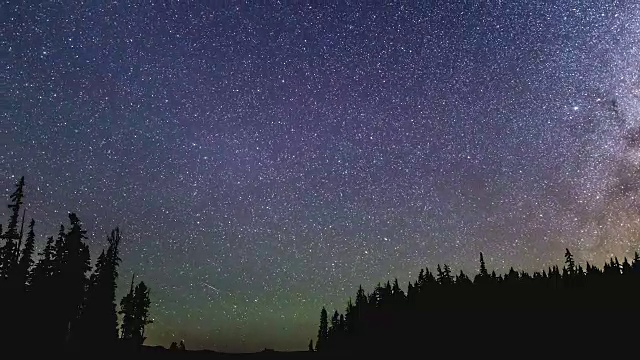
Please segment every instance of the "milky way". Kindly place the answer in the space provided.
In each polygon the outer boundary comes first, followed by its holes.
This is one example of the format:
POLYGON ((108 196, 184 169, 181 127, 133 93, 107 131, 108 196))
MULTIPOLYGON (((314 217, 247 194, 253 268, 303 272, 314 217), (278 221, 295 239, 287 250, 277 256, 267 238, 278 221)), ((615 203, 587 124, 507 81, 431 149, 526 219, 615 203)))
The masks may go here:
POLYGON ((94 258, 112 227, 120 226, 124 234, 120 293, 133 272, 151 286, 153 323, 148 330, 148 343, 165 345, 184 338, 188 348, 211 348, 224 351, 250 351, 264 348, 303 349, 314 335, 321 306, 341 309, 360 283, 369 290, 378 282, 397 277, 404 285, 423 267, 445 263, 473 274, 482 250, 490 267, 502 272, 512 266, 536 270, 560 262, 566 246, 582 261, 602 262, 613 255, 628 256, 640 246, 640 7, 629 1, 549 1, 487 1, 367 2, 337 5, 333 2, 211 2, 219 5, 175 1, 152 4, 132 1, 102 3, 61 1, 36 4, 5 2, 2 6, 2 105, 0 128, 0 187, 8 194, 19 175, 27 176, 27 214, 36 218, 40 247, 65 219, 67 211, 75 211, 88 229, 94 258))

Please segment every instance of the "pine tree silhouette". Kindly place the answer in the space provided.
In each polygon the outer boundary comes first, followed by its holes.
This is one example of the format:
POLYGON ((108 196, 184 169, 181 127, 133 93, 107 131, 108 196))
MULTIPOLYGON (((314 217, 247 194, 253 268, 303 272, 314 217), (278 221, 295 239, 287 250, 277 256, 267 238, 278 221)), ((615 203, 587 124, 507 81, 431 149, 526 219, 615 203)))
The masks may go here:
POLYGON ((11 203, 7 206, 11 211, 10 219, 6 231, 3 235, 3 238, 8 241, 11 240, 17 240, 19 236, 18 227, 19 216, 21 207, 23 205, 24 191, 25 180, 22 176, 16 185, 16 190, 10 195, 10 199, 11 203))
POLYGON ((314 351, 313 340, 314 339, 310 339, 308 346, 308 350, 309 352, 313 352, 314 351))
MULTIPOLYGON (((138 345, 142 345, 146 339, 145 334, 146 326, 154 322, 150 319, 149 309, 151 304, 150 297, 150 290, 142 280, 135 288, 134 297, 134 307, 135 311, 134 313, 135 325, 134 339, 138 345)), ((184 349, 184 342, 181 342, 183 351, 184 349)))
POLYGON ((50 281, 54 274, 54 265, 55 255, 54 240, 51 235, 47 240, 46 244, 44 248, 39 254, 39 258, 38 262, 34 265, 32 288, 38 288, 45 285, 49 281, 50 281))
POLYGON ((339 327, 339 317, 340 315, 337 310, 335 310, 332 316, 331 321, 329 332, 330 333, 337 331, 337 330, 339 327))
POLYGON ((367 297, 361 285, 360 285, 356 295, 356 302, 355 306, 359 308, 360 308, 364 307, 367 303, 367 297))
POLYGON ((87 294, 87 298, 84 306, 81 321, 80 346, 86 348, 96 348, 113 346, 118 338, 118 329, 115 299, 116 282, 118 275, 118 267, 120 262, 119 253, 119 246, 121 239, 119 229, 115 228, 107 239, 108 245, 107 251, 102 251, 97 260, 96 267, 90 278, 87 294))
POLYGON ((56 272, 54 240, 53 236, 49 236, 47 240, 45 247, 39 254, 39 259, 34 267, 32 281, 30 287, 32 302, 32 307, 34 310, 34 318, 38 319, 39 326, 33 327, 32 333, 34 338, 39 340, 42 345, 47 348, 56 348, 56 337, 51 335, 60 330, 53 326, 57 319, 56 315, 60 306, 59 301, 63 299, 58 292, 58 286, 59 280, 56 272), (50 299, 46 302, 38 301, 41 299, 50 299))
POLYGON ((84 300, 87 283, 86 273, 91 269, 89 249, 84 241, 86 238, 86 231, 82 229, 82 225, 75 213, 69 213, 70 227, 69 231, 64 235, 64 246, 61 259, 57 263, 61 266, 60 273, 60 290, 64 297, 61 310, 63 318, 64 330, 61 331, 65 338, 65 341, 68 345, 75 337, 81 337, 79 332, 82 328, 77 328, 84 300))
POLYGON ((67 250, 65 240, 66 236, 66 232, 65 228, 63 224, 61 224, 58 233, 54 246, 55 254, 55 267, 58 272, 61 272, 65 261, 67 256, 67 250))
POLYGON ((575 262, 573 256, 567 247, 564 257, 565 255, 565 261, 567 268, 568 274, 571 276, 575 275, 576 270, 575 266, 575 262))
POLYGON ((484 253, 480 252, 480 266, 479 273, 475 276, 474 281, 474 283, 482 285, 487 284, 488 280, 489 280, 490 276, 487 270, 483 254, 484 253))
POLYGON ((324 306, 321 311, 320 322, 318 333, 318 337, 316 343, 316 351, 321 351, 325 350, 325 347, 327 343, 328 337, 328 315, 324 306))
MULTIPOLYGON (((10 210, 10 218, 5 232, 0 231, 0 308, 3 309, 2 321, 4 324, 0 333, 0 338, 9 343, 17 345, 21 331, 20 316, 25 299, 24 292, 26 279, 21 278, 21 273, 19 267, 20 244, 22 237, 22 231, 18 231, 18 224, 21 207, 23 205, 24 189, 24 176, 17 182, 15 191, 10 194, 10 204, 7 206, 10 210)), ((24 216, 21 224, 24 225, 24 216)))
POLYGON ((31 219, 29 226, 29 231, 23 248, 22 249, 20 258, 18 262, 17 271, 16 275, 18 284, 22 287, 22 291, 26 291, 27 287, 30 283, 31 277, 31 269, 33 265, 33 255, 35 244, 35 235, 34 230, 35 220, 31 219))
POLYGON ((129 347, 138 347, 142 345, 146 339, 145 334, 145 327, 153 322, 149 316, 150 298, 150 291, 143 281, 133 288, 133 277, 129 293, 122 299, 120 304, 121 308, 120 312, 123 316, 121 337, 129 347))
MULTIPOLYGON (((136 274, 132 275, 129 292, 121 299, 120 304, 120 310, 119 312, 122 316, 121 334, 121 339, 130 345, 133 343, 133 339, 135 330, 135 322, 134 317, 135 311, 134 298, 135 290, 134 283, 135 275, 136 274)), ((177 348, 177 343, 173 342, 175 343, 177 348)))

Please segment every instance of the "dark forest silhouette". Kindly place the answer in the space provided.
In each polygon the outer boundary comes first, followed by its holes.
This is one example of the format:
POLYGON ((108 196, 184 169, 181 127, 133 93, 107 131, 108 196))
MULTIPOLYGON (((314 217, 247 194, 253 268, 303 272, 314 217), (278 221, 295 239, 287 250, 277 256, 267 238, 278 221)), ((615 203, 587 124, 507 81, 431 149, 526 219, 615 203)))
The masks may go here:
MULTIPOLYGON (((570 251, 566 248, 565 263, 561 270, 557 265, 533 274, 512 269, 502 276, 488 270, 481 252, 479 273, 472 279, 463 272, 453 275, 448 265, 437 265, 435 274, 427 268, 420 270, 417 280, 408 284, 406 294, 396 281, 378 284, 372 292, 366 294, 361 285, 355 294, 355 301, 349 298, 344 315, 335 310, 331 315, 322 307, 315 350, 326 354, 345 353, 426 351, 463 351, 466 346, 480 346, 492 351, 526 345, 536 350, 530 342, 544 346, 556 343, 573 346, 571 351, 585 350, 581 346, 593 339, 593 346, 613 346, 630 338, 640 339, 640 255, 636 251, 632 260, 612 258, 601 269, 587 262, 586 269, 576 263, 570 251)), ((627 350, 631 343, 620 344, 627 350)))
POLYGON ((129 293, 121 300, 119 313, 123 316, 120 325, 116 305, 116 295, 121 237, 120 231, 117 227, 108 235, 106 249, 101 252, 93 266, 91 264, 89 248, 85 242, 87 233, 76 213, 68 213, 69 225, 60 225, 56 238, 50 236, 39 253, 35 254, 35 236, 36 220, 30 219, 25 239, 24 228, 26 209, 23 209, 25 192, 25 180, 22 176, 10 197, 10 218, 5 230, 0 226, 0 310, 3 345, 26 351, 40 351, 44 349, 50 353, 93 351, 133 350, 139 348, 145 340, 144 333, 145 326, 150 323, 149 312, 150 301, 148 288, 143 281, 134 286, 133 278, 129 293))

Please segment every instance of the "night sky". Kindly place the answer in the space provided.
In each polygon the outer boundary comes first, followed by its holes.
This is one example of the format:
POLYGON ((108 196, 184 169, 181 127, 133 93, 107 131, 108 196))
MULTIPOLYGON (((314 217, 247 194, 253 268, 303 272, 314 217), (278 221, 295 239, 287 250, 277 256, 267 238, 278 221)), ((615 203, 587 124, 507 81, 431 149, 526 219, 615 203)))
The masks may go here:
MULTIPOLYGON (((153 325, 147 329, 147 344, 164 346, 184 338, 187 347, 234 351, 306 349, 309 338, 315 338, 321 306, 342 310, 360 283, 369 291, 376 283, 397 277, 404 286, 423 267, 446 263, 475 275, 480 251, 484 252, 489 269, 538 269, 561 262, 566 246, 582 261, 601 263, 611 255, 628 256, 640 246, 640 8, 638 1, 585 0, 541 1, 454 0, 409 2, 257 1, 250 4, 233 1, 151 3, 134 1, 4 1, 1 8, 2 79, 0 83, 0 185, 5 201, 20 175, 26 176, 27 216, 34 216, 40 248, 74 210, 86 226, 93 255, 106 245, 107 230, 119 225, 124 235, 119 295, 123 293, 133 272, 151 287, 153 325)), ((8 208, 0 211, 6 225, 8 208)))

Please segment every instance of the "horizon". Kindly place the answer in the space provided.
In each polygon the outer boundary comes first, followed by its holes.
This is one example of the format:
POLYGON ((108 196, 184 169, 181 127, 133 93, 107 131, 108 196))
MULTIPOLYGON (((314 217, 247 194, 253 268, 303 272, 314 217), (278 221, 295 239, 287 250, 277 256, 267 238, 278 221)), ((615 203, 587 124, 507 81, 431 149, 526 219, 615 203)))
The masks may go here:
MULTIPOLYGON (((477 274, 479 253, 483 251, 489 271, 538 270, 563 263, 564 249, 572 250, 577 262, 600 266, 612 256, 631 256, 640 246, 638 129, 640 117, 640 4, 569 0, 558 5, 487 1, 361 3, 349 4, 286 2, 274 4, 244 2, 80 5, 67 3, 6 5, 7 84, 0 125, 0 184, 6 204, 17 179, 24 174, 27 219, 35 218, 36 249, 66 221, 67 212, 76 212, 88 233, 92 265, 112 228, 119 227, 123 235, 118 299, 125 293, 132 273, 150 286, 152 323, 147 328, 147 344, 164 346, 184 338, 187 348, 239 352, 304 350, 317 335, 321 307, 342 311, 360 284, 368 293, 377 283, 398 278, 402 289, 425 267, 448 264, 455 273, 477 274)), ((7 219, 10 210, 0 205, 0 217, 7 219)))

